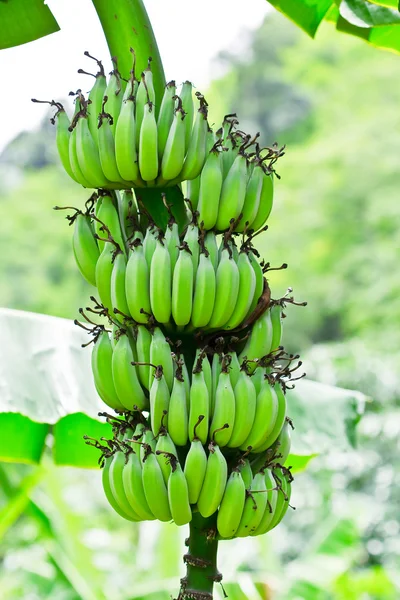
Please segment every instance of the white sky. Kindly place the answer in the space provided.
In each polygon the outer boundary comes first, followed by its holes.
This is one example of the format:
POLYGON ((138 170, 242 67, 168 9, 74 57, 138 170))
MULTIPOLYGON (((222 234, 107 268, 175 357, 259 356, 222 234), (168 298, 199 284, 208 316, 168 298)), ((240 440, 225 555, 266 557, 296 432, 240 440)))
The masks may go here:
MULTIPOLYGON (((3 91, 0 97, 1 126, 0 131, 0 150, 21 130, 35 128, 47 109, 29 101, 33 97, 40 99, 65 98, 71 89, 90 89, 93 79, 76 73, 78 68, 93 70, 92 62, 82 55, 85 50, 89 50, 91 54, 103 60, 109 72, 108 49, 91 0, 48 0, 48 4, 61 27, 61 31, 31 43, 14 48, 0 51, 0 76, 3 91)), ((266 0, 144 0, 153 26, 163 61, 167 79, 175 79, 179 82, 189 79, 204 89, 215 73, 212 60, 220 50, 229 48, 240 40, 240 35, 247 29, 256 28, 261 22, 269 9, 266 0)))

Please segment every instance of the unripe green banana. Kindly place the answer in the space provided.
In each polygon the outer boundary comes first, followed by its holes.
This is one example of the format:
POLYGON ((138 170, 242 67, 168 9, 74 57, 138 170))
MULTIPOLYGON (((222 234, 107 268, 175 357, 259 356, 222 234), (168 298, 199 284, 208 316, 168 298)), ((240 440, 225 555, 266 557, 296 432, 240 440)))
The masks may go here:
POLYGON ((189 146, 192 135, 193 119, 194 115, 193 88, 193 84, 189 81, 185 81, 182 85, 182 87, 179 95, 181 99, 183 109, 186 114, 185 125, 185 133, 184 146, 187 152, 189 146))
POLYGON ((212 419, 214 413, 215 403, 215 395, 219 380, 219 376, 221 372, 223 354, 217 351, 213 354, 212 367, 212 392, 210 406, 210 415, 212 419))
POLYGON ((190 200, 191 204, 193 210, 197 210, 198 205, 199 201, 200 183, 200 176, 196 177, 196 178, 186 181, 186 193, 185 197, 186 197, 190 200))
POLYGON ((208 251, 204 248, 201 252, 195 280, 191 322, 194 328, 199 328, 206 327, 211 318, 213 312, 216 292, 216 278, 214 269, 208 251))
POLYGON ((157 122, 158 136, 158 155, 160 162, 162 159, 170 130, 170 128, 174 118, 174 113, 176 89, 175 81, 171 81, 166 84, 157 122))
POLYGON ((149 267, 150 268, 153 255, 155 251, 158 232, 155 228, 154 224, 152 224, 146 229, 146 233, 143 242, 143 247, 146 260, 149 267))
POLYGON ((255 418, 256 410, 257 397, 254 385, 251 377, 247 374, 245 369, 242 369, 239 375, 239 378, 234 388, 235 402, 235 419, 228 445, 230 447, 242 447, 244 443, 249 437, 255 418))
POLYGON ((231 351, 226 354, 230 357, 230 365, 229 372, 231 383, 234 390, 239 379, 241 370, 241 366, 236 352, 232 351, 231 351))
POLYGON ((185 446, 188 439, 188 400, 187 388, 185 384, 182 369, 182 365, 180 361, 175 372, 174 381, 171 393, 169 407, 169 433, 174 443, 179 446, 185 446))
MULTIPOLYGON (((149 362, 154 365, 161 365, 163 369, 163 373, 169 390, 172 390, 174 375, 174 368, 173 359, 170 346, 162 331, 159 327, 155 327, 153 333, 150 349, 150 358, 149 362)), ((150 376, 150 386, 154 374, 151 371, 150 376)))
MULTIPOLYGON (((253 452, 262 452, 266 450, 272 446, 277 439, 283 426, 285 422, 287 405, 286 404, 286 398, 279 383, 275 383, 274 387, 272 388, 278 400, 278 412, 275 423, 274 427, 261 446, 254 449, 253 448, 253 452)), ((257 419, 257 414, 255 419, 257 419)))
POLYGON ((204 245, 208 252, 215 271, 216 273, 218 266, 219 260, 218 253, 218 249, 215 232, 209 231, 206 235, 204 241, 204 245))
POLYGON ((141 384, 145 389, 150 390, 151 384, 154 381, 151 377, 151 367, 149 366, 150 360, 150 353, 152 342, 152 336, 148 329, 144 326, 139 325, 137 329, 136 348, 139 365, 137 365, 139 380, 141 384))
POLYGON ((249 259, 254 271, 256 279, 256 284, 255 289, 252 300, 246 318, 252 313, 257 305, 258 301, 261 296, 263 292, 264 286, 264 277, 263 273, 262 268, 256 257, 253 252, 249 252, 249 259))
POLYGON ((114 386, 118 397, 122 405, 129 411, 133 411, 135 405, 141 410, 147 410, 149 405, 146 397, 140 384, 136 368, 132 363, 136 361, 136 357, 132 347, 132 343, 126 333, 122 329, 118 342, 113 350, 112 359, 112 374, 114 386))
POLYGON ((168 522, 172 517, 169 506, 167 488, 164 481, 161 469, 154 453, 149 446, 146 449, 146 453, 143 461, 142 474, 143 485, 146 498, 149 507, 154 516, 161 521, 168 522))
POLYGON ((142 478, 142 467, 140 458, 134 449, 133 451, 129 453, 127 462, 123 470, 123 485, 126 496, 130 504, 141 520, 152 520, 155 518, 149 507, 145 496, 142 478))
MULTIPOLYGON (((266 374, 267 376, 268 372, 266 368, 260 365, 259 364, 253 372, 252 377, 252 381, 254 385, 256 392, 257 396, 259 394, 262 388, 265 384, 266 374)), ((248 373, 250 371, 249 367, 248 369, 248 373)))
POLYGON ((288 482, 288 476, 285 470, 280 469, 279 476, 277 473, 278 469, 275 469, 274 471, 279 479, 281 487, 278 492, 277 501, 273 517, 267 529, 268 532, 278 525, 283 518, 287 511, 289 507, 291 492, 291 485, 289 480, 288 482))
POLYGON ((168 250, 160 236, 156 243, 156 247, 151 261, 150 274, 150 297, 152 312, 157 322, 165 324, 169 322, 171 315, 171 299, 172 284, 171 261, 168 250))
POLYGON ((250 224, 250 228, 256 232, 262 228, 265 224, 271 212, 273 203, 273 181, 272 174, 266 174, 263 179, 263 183, 260 197, 260 201, 258 210, 254 221, 250 224))
POLYGON ((213 416, 210 428, 210 436, 217 442, 220 447, 226 446, 229 442, 235 421, 235 397, 229 374, 229 366, 230 362, 227 356, 224 356, 215 396, 215 402, 213 416), (229 427, 222 428, 225 423, 229 427))
POLYGON ((96 188, 96 182, 86 179, 83 173, 79 163, 77 151, 77 129, 75 125, 76 120, 79 116, 79 112, 82 108, 81 103, 78 96, 75 102, 75 114, 70 126, 69 127, 70 134, 69 139, 69 160, 72 172, 74 176, 75 180, 85 187, 90 188, 96 188))
POLYGON ((74 219, 74 230, 72 242, 74 255, 79 269, 84 278, 92 285, 96 285, 95 273, 96 269, 96 265, 100 255, 98 246, 92 228, 90 215, 78 212, 74 219))
POLYGON ((196 352, 194 363, 195 364, 201 365, 204 377, 205 383, 206 383, 209 395, 211 398, 212 390, 212 378, 211 365, 208 358, 207 353, 207 348, 200 349, 199 347, 196 352))
POLYGON ((185 358, 181 354, 180 359, 182 363, 182 373, 185 387, 186 391, 187 406, 187 410, 189 411, 190 405, 190 392, 191 378, 185 362, 185 358))
POLYGON ((110 468, 111 464, 114 459, 115 455, 111 455, 106 457, 104 461, 104 465, 102 469, 102 482, 105 495, 109 503, 115 511, 122 517, 128 520, 136 522, 138 519, 124 512, 115 499, 111 489, 110 478, 110 468))
POLYGON ((141 520, 139 516, 134 510, 127 498, 123 484, 123 471, 126 464, 126 457, 125 453, 121 451, 117 451, 110 465, 109 473, 109 477, 111 492, 117 503, 125 514, 129 515, 134 520, 139 521, 141 520))
POLYGON ((238 465, 238 469, 242 477, 245 487, 246 490, 250 489, 253 478, 253 475, 250 463, 248 459, 249 458, 241 458, 238 465))
POLYGON ((132 242, 132 248, 126 269, 125 284, 126 301, 129 309, 129 313, 137 323, 148 323, 148 316, 151 312, 150 295, 150 270, 145 257, 143 246, 139 238, 132 242))
POLYGON ((155 370, 154 379, 150 389, 150 409, 151 427, 155 437, 163 424, 166 428, 168 424, 168 417, 170 393, 163 372, 162 366, 159 364, 155 370))
POLYGON ((103 171, 98 148, 89 130, 88 117, 85 103, 76 123, 76 152, 80 168, 86 180, 96 183, 98 188, 107 186, 108 182, 105 174, 103 171))
MULTIPOLYGON (((149 90, 147 87, 146 77, 145 72, 143 72, 137 89, 136 96, 135 121, 136 119, 136 147, 139 148, 140 136, 140 131, 144 116, 145 104, 150 101, 154 104, 155 99, 151 95, 153 90, 151 84, 149 90)), ((148 75, 147 79, 150 77, 148 75)))
MULTIPOLYGON (((103 230, 102 225, 103 224, 107 227, 113 239, 119 246, 121 250, 125 251, 125 247, 123 241, 122 233, 119 220, 118 211, 109 192, 101 197, 101 203, 98 199, 98 209, 96 206, 96 216, 100 223, 96 220, 95 227, 97 235, 101 238, 107 238, 107 233, 103 230)), ((98 244, 101 251, 103 250, 105 242, 100 239, 98 244)))
POLYGON ((256 404, 256 408, 253 426, 248 436, 240 447, 244 450, 251 446, 253 452, 257 452, 257 449, 264 444, 264 442, 273 430, 278 416, 279 406, 278 399, 273 387, 266 380, 257 397, 256 404))
POLYGON ((156 440, 151 429, 145 428, 144 427, 143 434, 140 439, 141 440, 140 445, 139 455, 141 463, 143 463, 145 457, 149 446, 153 452, 155 452, 156 444, 156 440))
POLYGON ((189 501, 189 493, 187 480, 178 460, 172 460, 171 465, 171 473, 168 480, 168 496, 171 513, 176 525, 181 526, 190 522, 192 518, 192 513, 189 501))
POLYGON ((133 94, 129 96, 123 103, 115 131, 115 150, 116 164, 120 175, 124 180, 134 182, 140 180, 136 142, 135 101, 133 94))
POLYGON ((208 129, 207 116, 207 110, 206 106, 202 105, 197 112, 190 140, 182 170, 179 176, 181 180, 188 180, 193 179, 199 176, 203 167, 206 156, 207 134, 208 129))
POLYGON ((227 462, 219 447, 215 442, 211 442, 209 446, 209 454, 207 462, 207 466, 203 484, 197 504, 198 510, 205 519, 215 513, 221 503, 224 493, 227 480, 227 462))
POLYGON ((258 472, 255 476, 252 483, 250 491, 248 492, 241 520, 238 528, 236 532, 236 537, 244 537, 250 535, 259 525, 262 519, 267 503, 267 490, 265 480, 265 476, 263 472, 258 472))
POLYGON ((103 328, 100 332, 94 344, 91 359, 91 363, 95 386, 102 400, 110 407, 115 410, 123 412, 124 408, 117 395, 114 385, 112 375, 112 356, 113 352, 110 340, 107 331, 103 328))
POLYGON ((278 491, 276 488, 276 483, 273 477, 270 469, 265 469, 265 479, 266 489, 268 490, 267 497, 267 504, 262 518, 257 528, 255 528, 249 535, 255 536, 264 534, 268 529, 271 522, 274 517, 275 511, 276 506, 278 498, 278 491))
POLYGON ((179 256, 173 273, 172 288, 172 316, 175 322, 178 327, 183 327, 189 323, 192 315, 193 291, 193 264, 191 251, 187 243, 183 242, 179 250, 179 256))
POLYGON ((185 460, 184 473, 188 484, 189 500, 190 504, 196 504, 198 500, 203 484, 207 466, 207 457, 202 442, 197 436, 197 427, 205 419, 204 415, 200 415, 194 429, 194 436, 191 442, 190 448, 185 460))
POLYGON ((113 315, 113 309, 111 295, 111 280, 113 268, 113 261, 114 251, 112 245, 108 243, 103 249, 96 264, 95 275, 95 280, 101 304, 108 310, 110 315, 113 315))
POLYGON ((196 434, 203 444, 207 443, 210 406, 210 402, 208 390, 201 364, 201 362, 196 364, 195 368, 192 375, 192 381, 190 391, 189 429, 189 440, 192 441, 196 434), (204 418, 199 424, 198 422, 200 414, 204 416, 204 418))
POLYGON ((222 187, 217 220, 216 225, 216 229, 220 231, 227 230, 230 226, 230 222, 232 218, 237 219, 241 213, 245 199, 247 180, 247 170, 246 157, 241 153, 239 153, 224 180, 222 187))
POLYGON ((233 469, 227 483, 218 513, 217 524, 218 533, 224 538, 233 538, 240 523, 240 522, 245 503, 246 495, 246 491, 244 483, 240 473, 237 469, 233 469))
POLYGON ((185 113, 182 108, 180 98, 176 96, 174 97, 178 102, 178 107, 174 112, 174 117, 170 129, 164 151, 162 156, 161 167, 161 177, 165 180, 171 180, 176 178, 179 174, 181 172, 185 156, 185 113))
MULTIPOLYGON (((103 110, 99 116, 98 136, 100 160, 102 169, 107 179, 112 182, 121 183, 122 187, 129 187, 127 183, 123 181, 118 169, 116 157, 115 144, 113 129, 114 123, 113 119, 109 113, 103 110)), ((108 99, 106 95, 104 99, 108 99)))
POLYGON ((233 313, 231 317, 224 327, 226 329, 234 329, 242 323, 247 315, 256 291, 256 275, 248 257, 246 250, 240 252, 237 264, 239 275, 239 291, 233 313))
POLYGON ((70 124, 70 119, 61 104, 58 105, 58 110, 54 118, 56 121, 56 143, 59 156, 62 164, 65 170, 71 178, 80 183, 79 178, 76 177, 72 169, 70 160, 69 149, 71 133, 69 130, 70 124))
POLYGON ((164 480, 166 485, 168 484, 168 480, 171 473, 171 466, 170 455, 174 456, 177 460, 177 451, 173 441, 168 433, 165 428, 166 427, 161 427, 158 436, 155 453, 158 462, 162 471, 164 480))
POLYGON ((222 252, 221 258, 216 275, 216 294, 214 308, 211 319, 207 328, 222 328, 229 320, 233 313, 239 290, 239 285, 240 277, 237 265, 231 256, 227 247, 222 252))
POLYGON ((286 418, 285 422, 279 435, 276 444, 276 453, 278 458, 278 462, 282 465, 284 465, 289 455, 291 446, 291 431, 292 427, 290 419, 286 418))
POLYGON ((175 267, 176 263, 178 259, 179 253, 179 247, 181 244, 179 236, 179 229, 175 219, 171 217, 168 224, 165 234, 164 241, 169 253, 171 261, 171 271, 173 274, 175 267))
POLYGON ((139 144, 139 167, 141 176, 144 181, 149 182, 153 181, 157 178, 159 166, 158 163, 158 152, 157 123, 156 123, 154 106, 151 102, 147 102, 144 107, 144 114, 140 129, 139 144))
MULTIPOLYGON (((272 326, 270 310, 267 310, 253 325, 249 338, 244 348, 239 357, 239 361, 241 362, 245 359, 252 361, 255 359, 259 359, 267 355, 271 351, 272 333, 272 326)), ((252 373, 256 367, 255 363, 249 363, 249 372, 252 373)))
POLYGON ((183 241, 183 242, 187 244, 191 252, 191 256, 193 265, 193 281, 195 280, 198 267, 200 250, 199 237, 199 229, 195 223, 190 223, 187 228, 183 241))
POLYGON ((103 100, 103 108, 106 101, 107 103, 107 109, 112 119, 111 130, 114 138, 117 123, 121 109, 126 82, 122 80, 116 65, 115 60, 114 63, 115 69, 110 74, 110 78, 104 93, 103 100))
POLYGON ((283 324, 282 321, 282 306, 279 304, 274 304, 270 310, 271 315, 272 331, 271 352, 277 350, 280 345, 281 345, 283 324))
POLYGON ((111 298, 113 309, 119 311, 115 314, 115 318, 120 321, 124 319, 123 314, 129 316, 129 308, 127 304, 125 289, 126 259, 125 254, 118 249, 115 254, 114 262, 111 277, 111 298), (118 313, 124 313, 121 315, 118 313))
POLYGON ((200 224, 204 229, 209 230, 213 228, 217 222, 219 203, 223 183, 222 162, 219 146, 215 145, 208 154, 203 168, 200 175, 199 199, 197 209, 199 212, 199 216, 198 220, 200 224))
POLYGON ((263 185, 264 174, 261 165, 256 163, 254 168, 247 183, 245 198, 242 213, 242 217, 235 229, 235 231, 242 232, 245 230, 251 230, 251 224, 256 218, 260 203, 261 194, 263 185))
MULTIPOLYGON (((101 62, 94 59, 99 67, 99 71, 96 75, 96 79, 88 97, 88 123, 90 132, 97 146, 98 146, 98 116, 102 109, 102 103, 107 85, 107 81, 105 75, 103 66, 101 62)), ((91 58, 89 54, 85 52, 85 54, 91 58)))

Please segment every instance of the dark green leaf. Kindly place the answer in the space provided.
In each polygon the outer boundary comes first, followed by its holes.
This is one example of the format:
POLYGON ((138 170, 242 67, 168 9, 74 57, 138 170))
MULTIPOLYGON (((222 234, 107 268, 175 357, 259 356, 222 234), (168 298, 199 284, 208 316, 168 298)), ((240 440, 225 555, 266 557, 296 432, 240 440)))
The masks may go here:
POLYGON ((0 3, 0 49, 8 48, 20 45, 40 38, 55 32, 60 29, 56 21, 49 8, 45 5, 44 0, 3 0, 0 3))
POLYGON ((268 0, 276 9, 293 21, 307 33, 313 38, 321 22, 324 18, 331 6, 334 4, 333 0, 268 0))
POLYGON ((9 412, 0 413, 0 461, 5 461, 27 463, 34 464, 40 461, 49 429, 49 425, 45 423, 38 423, 21 414, 9 412))
MULTIPOLYGON (((396 24, 400 24, 400 16, 399 12, 386 7, 380 6, 364 0, 342 0, 340 7, 340 12, 341 16, 354 26, 367 28, 384 26, 396 24)), ((400 30, 396 33, 400 38, 400 30)))
POLYGON ((86 468, 98 468, 98 460, 100 456, 100 451, 84 443, 83 435, 92 437, 98 440, 102 437, 112 438, 111 427, 108 423, 101 423, 82 413, 76 413, 62 417, 54 427, 54 439, 53 456, 56 464, 86 468))

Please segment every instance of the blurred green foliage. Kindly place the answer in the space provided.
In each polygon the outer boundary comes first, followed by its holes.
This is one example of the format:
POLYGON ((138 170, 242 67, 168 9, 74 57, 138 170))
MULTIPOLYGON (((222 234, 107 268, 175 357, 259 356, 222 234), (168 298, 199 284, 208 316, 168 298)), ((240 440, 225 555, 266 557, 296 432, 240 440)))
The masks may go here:
MULTIPOLYGON (((373 399, 361 424, 358 446, 351 454, 335 450, 312 461, 308 471, 295 479, 292 510, 279 530, 256 540, 240 540, 222 544, 220 563, 231 599, 300 600, 396 600, 399 596, 400 526, 399 522, 400 480, 399 447, 400 281, 398 275, 400 236, 399 188, 400 88, 396 84, 400 58, 379 52, 350 37, 340 37, 327 25, 322 26, 316 41, 309 40, 284 18, 273 14, 248 40, 248 50, 225 54, 218 59, 225 74, 211 85, 207 98, 213 109, 211 123, 236 110, 243 128, 262 132, 262 141, 287 143, 287 154, 276 167, 283 180, 276 185, 276 199, 269 230, 259 241, 263 256, 275 266, 288 261, 289 270, 270 273, 273 297, 283 296, 288 285, 294 286, 296 298, 309 300, 308 308, 288 307, 284 343, 293 351, 302 350, 308 375, 323 382, 362 390, 373 399)), ((99 474, 46 467, 36 483, 34 468, 13 466, 1 467, 0 508, 17 496, 13 522, 3 525, 5 534, 0 551, 5 567, 0 575, 0 595, 3 600, 52 598, 71 600, 95 598, 165 600, 176 590, 176 572, 182 572, 181 554, 185 532, 168 525, 149 523, 138 528, 127 526, 107 508, 99 486, 99 474)), ((0 172, 7 174, 0 184, 0 305, 73 318, 91 291, 76 271, 70 247, 70 232, 61 212, 51 212, 54 205, 81 205, 88 195, 67 179, 48 157, 44 168, 19 172, 18 152, 12 160, 8 149, 0 159, 0 172)), ((42 132, 26 136, 25 143, 36 147, 42 132)))

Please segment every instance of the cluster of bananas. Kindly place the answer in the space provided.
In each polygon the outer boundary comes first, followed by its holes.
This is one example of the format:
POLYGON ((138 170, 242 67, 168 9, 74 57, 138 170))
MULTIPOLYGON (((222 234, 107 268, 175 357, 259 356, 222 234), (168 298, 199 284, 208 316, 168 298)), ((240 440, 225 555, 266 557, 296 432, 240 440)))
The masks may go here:
POLYGON ((164 426, 156 438, 143 422, 134 425, 108 417, 109 422, 113 423, 114 437, 101 445, 98 441, 87 438, 87 443, 101 449, 102 478, 105 494, 110 504, 119 515, 128 520, 135 521, 158 519, 165 522, 173 520, 179 527, 192 521, 192 510, 198 510, 203 517, 208 517, 217 511, 217 534, 220 539, 261 535, 274 528, 282 519, 289 507, 292 477, 289 469, 283 466, 290 449, 290 423, 287 421, 269 456, 264 458, 264 464, 251 463, 247 455, 231 457, 232 468, 213 439, 208 446, 208 455, 200 440, 195 436, 184 460, 184 468, 182 468, 176 447, 164 426))
POLYGON ((236 245, 231 229, 220 237, 218 248, 218 236, 212 231, 201 230, 193 220, 180 237, 177 224, 171 216, 165 233, 151 222, 142 234, 136 212, 132 212, 133 194, 129 191, 121 194, 115 203, 116 193, 105 192, 98 197, 95 193, 87 203, 86 213, 77 210, 69 219, 74 224, 73 249, 77 264, 83 276, 97 288, 101 303, 118 318, 130 317, 137 323, 148 323, 150 318, 168 327, 190 330, 233 330, 242 325, 251 316, 263 294, 265 286, 264 273, 267 268, 258 262, 251 235, 243 235, 240 250, 236 245))

